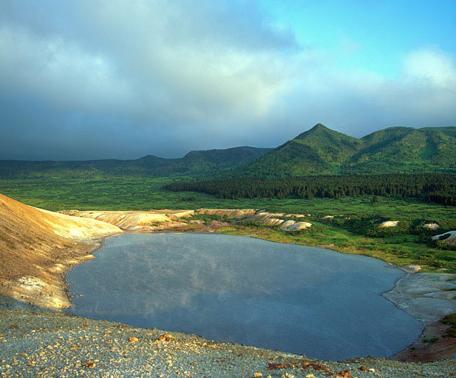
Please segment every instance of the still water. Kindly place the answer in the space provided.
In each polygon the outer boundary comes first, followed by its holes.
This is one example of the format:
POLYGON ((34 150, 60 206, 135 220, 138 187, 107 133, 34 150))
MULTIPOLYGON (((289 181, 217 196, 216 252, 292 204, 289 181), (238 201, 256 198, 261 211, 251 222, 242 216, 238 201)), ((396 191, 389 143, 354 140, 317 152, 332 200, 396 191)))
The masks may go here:
POLYGON ((76 267, 66 275, 73 301, 72 313, 90 318, 112 320, 142 327, 149 327, 196 334, 219 341, 227 341, 296 353, 323 359, 342 359, 357 356, 389 356, 406 347, 421 334, 422 324, 384 298, 381 294, 392 288, 403 272, 378 260, 362 256, 343 254, 324 249, 276 243, 245 237, 209 234, 175 233, 126 234, 108 239, 96 255, 96 259, 76 267))

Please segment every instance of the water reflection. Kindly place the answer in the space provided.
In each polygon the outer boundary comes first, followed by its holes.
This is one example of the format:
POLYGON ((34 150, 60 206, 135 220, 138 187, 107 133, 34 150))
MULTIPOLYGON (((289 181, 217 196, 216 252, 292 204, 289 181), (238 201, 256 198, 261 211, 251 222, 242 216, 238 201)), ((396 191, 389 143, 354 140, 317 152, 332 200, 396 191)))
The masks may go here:
POLYGON ((382 297, 381 293, 391 288, 403 272, 380 261, 360 256, 345 255, 321 249, 274 243, 248 238, 219 235, 187 234, 130 234, 109 239, 94 260, 79 266, 69 273, 68 279, 73 298, 73 313, 94 318, 120 321, 134 325, 195 333, 212 339, 230 341, 293 352, 319 358, 338 359, 364 355, 388 356, 410 344, 421 333, 421 324, 382 297))

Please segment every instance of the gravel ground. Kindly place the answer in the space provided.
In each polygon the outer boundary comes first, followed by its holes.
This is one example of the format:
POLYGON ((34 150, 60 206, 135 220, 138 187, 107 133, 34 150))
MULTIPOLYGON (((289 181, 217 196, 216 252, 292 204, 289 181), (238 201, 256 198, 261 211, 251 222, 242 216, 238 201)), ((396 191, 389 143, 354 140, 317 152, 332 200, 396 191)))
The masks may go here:
POLYGON ((345 378, 356 377, 456 377, 456 361, 452 360, 425 364, 407 363, 384 359, 361 359, 342 362, 321 362, 294 355, 238 345, 212 342, 196 336, 161 331, 154 329, 139 329, 111 322, 91 320, 43 310, 27 305, 18 306, 16 302, 3 298, 0 302, 0 377, 57 376, 100 376, 104 377, 117 376, 198 377, 319 377, 336 376, 345 378))

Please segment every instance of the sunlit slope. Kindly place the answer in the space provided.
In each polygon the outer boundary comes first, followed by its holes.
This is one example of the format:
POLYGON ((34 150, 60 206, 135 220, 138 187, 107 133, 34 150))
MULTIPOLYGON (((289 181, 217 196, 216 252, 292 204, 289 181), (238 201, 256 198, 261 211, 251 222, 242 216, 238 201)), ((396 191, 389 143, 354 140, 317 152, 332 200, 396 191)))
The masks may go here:
POLYGON ((52 297, 58 302, 55 307, 66 304, 66 295, 55 285, 55 281, 61 279, 61 273, 65 265, 74 263, 88 251, 89 244, 84 244, 95 239, 120 232, 116 226, 91 219, 84 219, 46 211, 26 205, 0 194, 0 294, 10 295, 20 299, 31 300, 35 303, 53 307, 47 300, 52 297), (56 290, 59 295, 54 295, 56 290))
POLYGON ((383 173, 433 171, 456 170, 456 127, 440 128, 428 128, 418 129, 398 127, 379 131, 362 138, 363 148, 358 151, 343 168, 344 170, 368 173, 372 171, 379 171, 383 173))
POLYGON ((404 127, 389 128, 371 134, 360 139, 354 138, 332 130, 322 125, 318 124, 311 129, 264 155, 241 171, 240 175, 262 177, 283 177, 326 174, 391 173, 456 172, 456 127, 415 129, 404 127))

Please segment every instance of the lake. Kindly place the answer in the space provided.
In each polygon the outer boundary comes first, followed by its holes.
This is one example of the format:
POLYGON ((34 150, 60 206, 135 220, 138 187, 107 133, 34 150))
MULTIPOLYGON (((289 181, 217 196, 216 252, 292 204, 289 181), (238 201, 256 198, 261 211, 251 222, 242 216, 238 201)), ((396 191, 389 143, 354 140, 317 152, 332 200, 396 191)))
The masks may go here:
POLYGON ((270 242, 252 238, 213 234, 175 233, 157 233, 153 234, 125 234, 107 239, 96 255, 96 259, 77 266, 67 275, 73 305, 69 311, 77 315, 121 322, 141 327, 150 327, 196 334, 212 340, 232 342, 307 355, 314 358, 335 360, 359 356, 389 356, 403 349, 418 338, 424 325, 420 322, 384 298, 382 293, 391 289, 397 280, 404 275, 402 271, 379 260, 363 256, 344 254, 324 249, 270 242))

